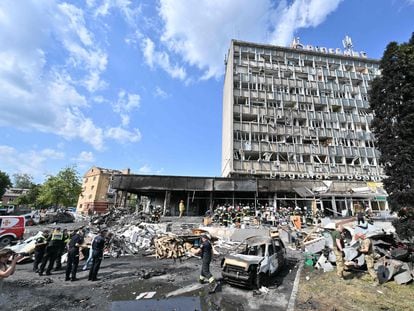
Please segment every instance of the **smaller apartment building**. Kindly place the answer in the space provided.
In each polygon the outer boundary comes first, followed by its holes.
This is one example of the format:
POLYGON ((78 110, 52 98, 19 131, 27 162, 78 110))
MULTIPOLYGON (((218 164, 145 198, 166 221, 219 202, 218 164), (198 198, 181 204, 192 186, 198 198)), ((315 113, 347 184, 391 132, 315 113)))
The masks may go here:
POLYGON ((110 186, 111 177, 115 174, 128 174, 129 170, 122 171, 118 170, 108 169, 94 166, 87 171, 83 177, 82 190, 78 200, 77 208, 77 212, 84 214, 105 213, 114 202, 113 196, 113 192, 110 186))
POLYGON ((19 197, 24 195, 28 193, 29 191, 29 189, 17 188, 8 188, 5 193, 1 199, 1 203, 0 205, 7 206, 14 206, 16 205, 16 201, 19 197))

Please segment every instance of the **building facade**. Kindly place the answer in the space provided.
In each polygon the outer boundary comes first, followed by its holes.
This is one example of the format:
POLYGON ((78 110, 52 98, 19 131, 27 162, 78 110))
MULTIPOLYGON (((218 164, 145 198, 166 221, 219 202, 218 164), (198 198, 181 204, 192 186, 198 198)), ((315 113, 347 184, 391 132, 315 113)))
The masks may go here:
POLYGON ((1 203, 0 205, 7 206, 15 206, 17 205, 16 202, 18 198, 28 193, 30 189, 16 188, 8 188, 1 199, 1 203))
POLYGON ((94 166, 88 170, 83 177, 82 191, 79 197, 77 207, 77 212, 84 214, 105 213, 114 202, 114 192, 111 187, 111 177, 116 174, 128 174, 129 170, 124 171, 102 168, 94 166))
POLYGON ((250 177, 297 180, 322 180, 330 184, 341 181, 353 182, 351 193, 358 189, 368 189, 373 183, 380 188, 384 173, 378 161, 379 155, 370 126, 373 116, 369 109, 368 92, 372 79, 379 75, 379 61, 367 58, 365 52, 357 53, 348 48, 344 53, 339 49, 316 48, 302 45, 296 39, 290 48, 244 42, 232 40, 227 58, 223 98, 222 159, 222 177, 250 177))

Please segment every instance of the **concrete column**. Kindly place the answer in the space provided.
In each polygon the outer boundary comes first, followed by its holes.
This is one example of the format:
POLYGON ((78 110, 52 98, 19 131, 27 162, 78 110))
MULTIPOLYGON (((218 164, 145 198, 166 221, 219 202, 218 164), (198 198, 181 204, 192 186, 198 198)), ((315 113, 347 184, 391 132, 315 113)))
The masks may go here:
POLYGON ((331 200, 332 208, 335 214, 338 214, 336 203, 335 197, 333 196, 332 195, 331 200))
POLYGON ((187 197, 186 212, 186 216, 189 216, 189 212, 190 198, 190 194, 191 193, 187 192, 187 197))
POLYGON ((163 210, 163 216, 165 216, 167 208, 170 204, 170 191, 166 190, 165 193, 164 203, 163 210))

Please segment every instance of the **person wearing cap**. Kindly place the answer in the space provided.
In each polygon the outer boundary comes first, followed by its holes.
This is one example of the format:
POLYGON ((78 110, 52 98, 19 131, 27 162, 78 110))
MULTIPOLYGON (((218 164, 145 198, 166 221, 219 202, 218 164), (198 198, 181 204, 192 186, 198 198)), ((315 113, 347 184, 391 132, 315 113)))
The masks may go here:
POLYGON ((202 259, 202 266, 201 273, 199 278, 199 282, 203 284, 207 279, 210 284, 212 284, 215 282, 215 278, 213 276, 210 271, 210 265, 212 258, 212 247, 209 234, 203 234, 201 238, 202 242, 197 254, 201 255, 202 259))
POLYGON ((336 264, 337 276, 342 279, 344 279, 344 257, 343 248, 345 243, 342 237, 343 227, 342 225, 336 225, 336 229, 332 233, 333 245, 333 249, 336 259, 336 264))
POLYGON ((68 245, 68 258, 66 270, 66 276, 65 281, 77 281, 76 275, 79 262, 79 248, 83 242, 83 232, 80 228, 73 236, 70 241, 68 245))
POLYGON ((51 271, 55 262, 58 252, 60 244, 64 237, 60 227, 57 227, 52 233, 50 237, 48 239, 48 244, 46 248, 45 254, 42 260, 42 263, 39 270, 39 276, 42 276, 45 268, 46 264, 49 263, 47 268, 46 271, 46 275, 51 275, 51 271))
POLYGON ((92 243, 92 265, 89 274, 88 280, 91 281, 98 281, 97 275, 100 268, 100 265, 103 257, 103 253, 105 245, 105 237, 107 233, 107 230, 101 230, 97 236, 94 239, 92 243))
POLYGON ((182 200, 180 200, 179 207, 179 216, 180 218, 184 215, 185 209, 184 201, 182 200))
POLYGON ((367 268, 368 272, 372 278, 373 280, 373 284, 375 285, 379 285, 378 278, 377 274, 374 268, 374 253, 372 241, 363 234, 358 232, 355 236, 355 240, 361 240, 359 249, 357 250, 361 253, 364 254, 365 261, 367 268))

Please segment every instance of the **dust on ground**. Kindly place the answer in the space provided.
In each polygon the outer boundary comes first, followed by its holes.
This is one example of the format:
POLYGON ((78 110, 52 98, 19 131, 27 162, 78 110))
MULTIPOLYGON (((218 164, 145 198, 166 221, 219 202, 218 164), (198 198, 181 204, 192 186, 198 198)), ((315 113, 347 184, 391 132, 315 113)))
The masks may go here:
POLYGON ((306 267, 302 272, 300 281, 299 290, 296 303, 295 310, 309 310, 342 311, 354 310, 363 311, 376 311, 380 310, 395 311, 410 311, 414 310, 414 302, 413 297, 414 291, 414 287, 413 283, 406 285, 399 285, 394 282, 389 282, 375 287, 370 277, 366 272, 348 272, 343 280, 338 278, 335 271, 325 273, 320 270, 316 270, 306 267))

